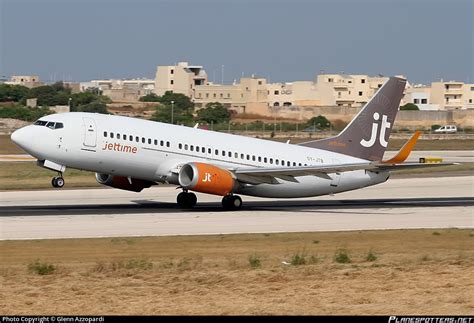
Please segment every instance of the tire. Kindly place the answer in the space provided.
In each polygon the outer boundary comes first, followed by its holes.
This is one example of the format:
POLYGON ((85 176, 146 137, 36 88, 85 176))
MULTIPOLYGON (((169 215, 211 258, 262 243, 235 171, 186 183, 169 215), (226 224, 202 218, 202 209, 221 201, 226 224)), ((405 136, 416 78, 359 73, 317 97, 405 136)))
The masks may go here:
POLYGON ((64 186, 65 182, 63 178, 61 177, 57 177, 55 183, 56 181, 56 187, 61 188, 64 186))
POLYGON ((226 195, 228 196, 224 196, 222 200, 222 205, 225 210, 236 210, 241 209, 242 205, 242 200, 239 196, 235 195, 226 195))
POLYGON ((57 188, 58 187, 56 183, 56 179, 58 178, 54 177, 53 177, 51 181, 51 185, 55 188, 57 188))
POLYGON ((177 199, 177 203, 179 207, 184 208, 192 208, 196 205, 197 201, 197 198, 195 194, 194 193, 182 192, 178 194, 177 199))

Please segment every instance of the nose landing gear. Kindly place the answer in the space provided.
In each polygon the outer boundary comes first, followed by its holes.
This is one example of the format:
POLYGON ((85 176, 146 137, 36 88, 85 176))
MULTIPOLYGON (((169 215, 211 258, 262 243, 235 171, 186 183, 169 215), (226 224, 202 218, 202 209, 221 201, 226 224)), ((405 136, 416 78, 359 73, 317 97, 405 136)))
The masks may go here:
POLYGON ((61 188, 63 187, 65 183, 64 178, 63 178, 61 173, 57 176, 52 178, 52 179, 51 183, 53 187, 57 188, 61 188))

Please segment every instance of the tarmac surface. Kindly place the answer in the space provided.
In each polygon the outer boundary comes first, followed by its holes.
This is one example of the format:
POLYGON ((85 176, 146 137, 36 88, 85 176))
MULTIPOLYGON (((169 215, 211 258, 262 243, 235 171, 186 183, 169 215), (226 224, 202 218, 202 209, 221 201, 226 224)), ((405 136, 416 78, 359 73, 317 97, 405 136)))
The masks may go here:
POLYGON ((67 238, 214 234, 321 231, 430 228, 474 228, 474 176, 456 177, 392 179, 383 184, 337 195, 300 199, 265 199, 242 196, 244 205, 241 211, 222 211, 220 197, 202 194, 198 194, 198 205, 193 210, 181 210, 176 206, 175 201, 178 190, 171 186, 156 187, 137 193, 105 188, 101 189, 22 191, 0 192, 0 240, 21 239, 67 238))

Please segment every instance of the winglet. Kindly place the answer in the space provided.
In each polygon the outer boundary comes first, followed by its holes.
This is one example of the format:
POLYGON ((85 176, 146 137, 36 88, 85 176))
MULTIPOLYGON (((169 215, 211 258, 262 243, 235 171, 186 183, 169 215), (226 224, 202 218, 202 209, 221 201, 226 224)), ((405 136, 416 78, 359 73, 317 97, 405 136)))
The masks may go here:
POLYGON ((387 164, 396 164, 404 162, 406 160, 413 149, 416 143, 418 138, 421 134, 421 131, 416 131, 413 135, 404 145, 395 156, 390 159, 386 161, 382 161, 382 163, 387 164))

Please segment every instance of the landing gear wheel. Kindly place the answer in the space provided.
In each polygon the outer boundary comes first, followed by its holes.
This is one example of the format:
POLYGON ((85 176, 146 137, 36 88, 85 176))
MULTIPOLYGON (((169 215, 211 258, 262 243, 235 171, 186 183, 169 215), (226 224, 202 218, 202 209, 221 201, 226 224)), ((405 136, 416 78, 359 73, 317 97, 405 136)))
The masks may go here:
POLYGON ((226 195, 228 196, 224 196, 222 200, 222 205, 224 209, 229 210, 237 210, 241 208, 242 206, 242 200, 239 196, 235 195, 226 195))
POLYGON ((177 199, 177 205, 183 208, 192 208, 196 205, 197 201, 197 198, 195 194, 194 193, 182 192, 178 194, 177 199))
POLYGON ((65 182, 63 178, 59 176, 58 177, 54 177, 51 182, 52 186, 56 188, 62 188, 64 186, 65 182))

